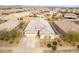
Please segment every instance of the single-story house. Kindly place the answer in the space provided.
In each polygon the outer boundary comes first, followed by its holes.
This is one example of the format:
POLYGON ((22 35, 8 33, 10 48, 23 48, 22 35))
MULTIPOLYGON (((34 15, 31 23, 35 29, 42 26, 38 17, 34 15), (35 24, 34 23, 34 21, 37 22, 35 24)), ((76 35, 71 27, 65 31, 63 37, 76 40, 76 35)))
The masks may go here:
MULTIPOLYGON (((51 27, 47 20, 46 20, 42 18, 33 18, 35 19, 31 20, 27 26, 24 31, 26 36, 29 34, 30 37, 30 34, 34 33, 33 34, 35 35, 40 37, 40 39, 45 39, 46 36, 50 37, 50 39, 54 39, 56 34, 55 33, 53 29, 51 27), (38 35, 36 35, 36 34, 37 34, 38 35)), ((33 35, 32 34, 32 36, 33 36, 33 35)), ((35 37, 35 36, 34 35, 34 37, 35 37)))

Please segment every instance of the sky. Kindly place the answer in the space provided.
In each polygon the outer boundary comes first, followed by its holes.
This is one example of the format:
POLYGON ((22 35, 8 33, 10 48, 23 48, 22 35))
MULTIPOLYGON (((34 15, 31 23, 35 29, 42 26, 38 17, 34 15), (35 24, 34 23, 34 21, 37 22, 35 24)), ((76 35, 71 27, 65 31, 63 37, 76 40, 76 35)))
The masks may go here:
POLYGON ((0 5, 28 5, 35 6, 36 5, 43 6, 48 5, 46 6, 59 5, 79 5, 79 0, 0 0, 0 5))

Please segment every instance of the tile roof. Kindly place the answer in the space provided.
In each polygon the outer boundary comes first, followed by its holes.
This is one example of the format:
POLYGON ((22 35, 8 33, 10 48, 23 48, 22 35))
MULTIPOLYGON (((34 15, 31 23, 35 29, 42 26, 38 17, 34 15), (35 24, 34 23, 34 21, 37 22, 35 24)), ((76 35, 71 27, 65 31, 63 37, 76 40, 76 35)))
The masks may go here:
POLYGON ((67 32, 71 30, 79 31, 79 25, 78 25, 73 22, 71 22, 67 20, 63 20, 61 21, 54 21, 54 23, 58 26, 65 32, 67 32))

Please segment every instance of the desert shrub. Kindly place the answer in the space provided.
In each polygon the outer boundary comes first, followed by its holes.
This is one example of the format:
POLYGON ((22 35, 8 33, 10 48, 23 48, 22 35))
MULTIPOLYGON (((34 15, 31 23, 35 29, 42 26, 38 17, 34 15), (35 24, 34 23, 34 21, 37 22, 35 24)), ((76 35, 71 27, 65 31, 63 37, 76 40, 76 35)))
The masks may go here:
POLYGON ((53 45, 57 45, 57 42, 55 41, 53 41, 53 45))
POLYGON ((47 47, 50 48, 51 46, 51 44, 47 44, 47 47))
POLYGON ((57 46, 53 45, 52 48, 52 50, 56 50, 57 48, 57 46))

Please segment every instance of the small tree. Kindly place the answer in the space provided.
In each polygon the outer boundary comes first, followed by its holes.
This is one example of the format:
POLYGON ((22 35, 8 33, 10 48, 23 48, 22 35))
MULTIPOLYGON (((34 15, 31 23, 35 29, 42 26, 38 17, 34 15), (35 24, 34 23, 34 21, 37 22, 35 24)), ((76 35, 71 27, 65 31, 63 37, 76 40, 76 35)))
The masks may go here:
POLYGON ((19 28, 23 28, 24 24, 26 23, 22 21, 21 21, 19 25, 19 28))
POLYGON ((23 20, 23 17, 21 17, 20 20, 23 20))
POLYGON ((3 30, 4 31, 0 31, 0 40, 9 40, 9 33, 7 31, 3 30))
POLYGON ((10 38, 11 39, 13 40, 22 36, 22 34, 19 30, 15 29, 14 29, 9 32, 10 38))
POLYGON ((79 42, 79 33, 74 31, 70 31, 66 34, 65 39, 66 41, 71 42, 79 42))

